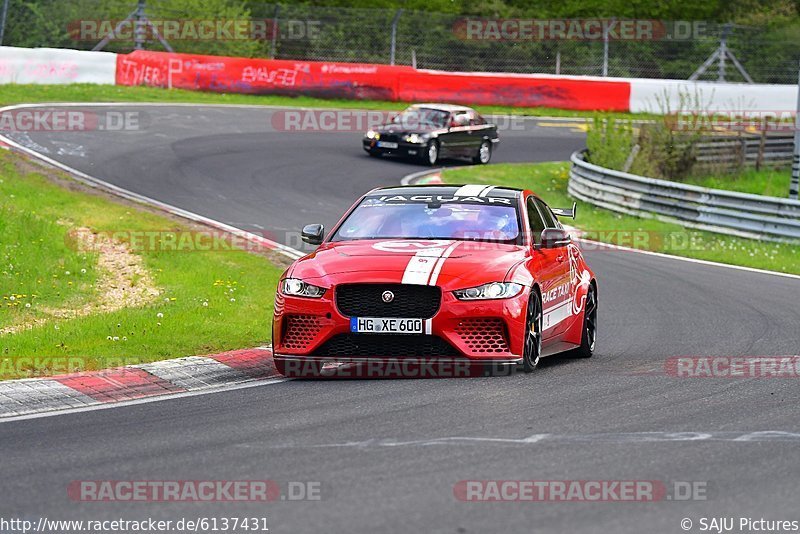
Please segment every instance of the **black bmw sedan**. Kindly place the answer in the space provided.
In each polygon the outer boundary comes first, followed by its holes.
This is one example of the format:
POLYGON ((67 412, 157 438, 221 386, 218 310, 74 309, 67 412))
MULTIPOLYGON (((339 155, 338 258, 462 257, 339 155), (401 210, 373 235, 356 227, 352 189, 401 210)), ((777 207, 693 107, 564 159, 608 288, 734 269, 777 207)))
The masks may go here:
POLYGON ((389 154, 418 158, 431 165, 436 165, 441 158, 469 158, 473 163, 482 164, 489 163, 494 147, 499 141, 496 125, 489 123, 474 110, 468 107, 445 104, 414 104, 393 118, 391 122, 366 132, 362 141, 364 150, 371 156, 378 157, 389 154))

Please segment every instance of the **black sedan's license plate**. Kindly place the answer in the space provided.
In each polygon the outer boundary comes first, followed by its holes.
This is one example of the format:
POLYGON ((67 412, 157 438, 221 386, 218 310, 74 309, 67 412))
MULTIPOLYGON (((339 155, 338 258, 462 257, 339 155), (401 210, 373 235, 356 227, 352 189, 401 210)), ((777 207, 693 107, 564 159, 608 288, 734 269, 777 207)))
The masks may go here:
POLYGON ((364 317, 352 317, 350 320, 350 328, 352 333, 371 333, 404 334, 408 333, 415 334, 419 334, 424 332, 424 320, 413 318, 386 318, 364 317))

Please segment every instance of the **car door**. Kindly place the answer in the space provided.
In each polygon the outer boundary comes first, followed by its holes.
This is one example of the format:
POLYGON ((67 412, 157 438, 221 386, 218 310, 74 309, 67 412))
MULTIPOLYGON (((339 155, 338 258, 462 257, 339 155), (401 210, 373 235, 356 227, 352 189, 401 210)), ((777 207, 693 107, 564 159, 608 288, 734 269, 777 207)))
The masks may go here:
MULTIPOLYGON (((550 329, 550 336, 556 336, 562 334, 571 323, 573 290, 568 247, 564 246, 548 249, 539 249, 543 258, 543 270, 548 273, 547 279, 542 279, 543 323, 543 328, 546 334, 550 329)), ((546 228, 560 228, 560 225, 550 209, 541 199, 531 197, 531 201, 541 216, 546 228)))
POLYGON ((469 147, 467 156, 475 156, 478 152, 479 148, 485 137, 491 137, 490 132, 491 127, 477 112, 470 110, 468 114, 470 118, 469 139, 469 147))
MULTIPOLYGON (((548 309, 545 299, 547 292, 557 285, 561 273, 554 260, 555 256, 553 251, 540 248, 542 232, 546 226, 543 218, 539 210, 535 205, 533 197, 529 197, 526 204, 528 223, 531 236, 530 242, 534 249, 533 258, 534 277, 538 281, 543 299, 543 312, 546 313, 548 309)), ((554 329, 545 322, 546 315, 543 315, 543 328, 542 337, 544 343, 554 335, 554 329)))
POLYGON ((463 111, 457 111, 451 114, 451 120, 449 129, 447 134, 448 142, 447 154, 450 156, 455 156, 459 157, 471 155, 471 132, 469 113, 465 110, 463 111))

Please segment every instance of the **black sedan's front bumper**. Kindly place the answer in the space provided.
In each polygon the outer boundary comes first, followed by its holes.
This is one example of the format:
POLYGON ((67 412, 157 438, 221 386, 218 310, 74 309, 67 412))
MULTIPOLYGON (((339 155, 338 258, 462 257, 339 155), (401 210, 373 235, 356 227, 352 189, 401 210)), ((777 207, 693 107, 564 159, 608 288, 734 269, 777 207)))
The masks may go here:
POLYGON ((375 139, 364 138, 362 142, 364 150, 369 153, 377 154, 389 154, 410 157, 421 157, 425 155, 426 151, 426 144, 415 144, 399 141, 396 148, 392 147, 379 146, 379 141, 375 139))

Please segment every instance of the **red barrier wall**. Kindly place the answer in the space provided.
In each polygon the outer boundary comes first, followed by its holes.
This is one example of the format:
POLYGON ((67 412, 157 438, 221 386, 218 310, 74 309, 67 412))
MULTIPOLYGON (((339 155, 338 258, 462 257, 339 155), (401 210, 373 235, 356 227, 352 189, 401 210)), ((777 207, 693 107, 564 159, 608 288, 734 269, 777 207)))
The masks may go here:
POLYGON ((401 73, 399 83, 399 99, 405 101, 441 101, 466 104, 501 105, 532 107, 547 107, 578 110, 600 110, 629 111, 630 83, 623 81, 607 81, 528 75, 483 74, 416 71, 409 74, 401 73))
POLYGON ((177 54, 158 52, 136 51, 130 54, 117 56, 117 85, 144 85, 208 91, 259 94, 264 93, 301 94, 342 98, 397 100, 397 75, 401 72, 415 72, 411 67, 367 64, 314 62, 282 60, 271 60, 177 54))
POLYGON ((412 101, 437 101, 470 104, 555 107, 566 109, 627 111, 629 107, 630 82, 528 75, 461 73, 416 70, 410 67, 366 64, 254 59, 136 51, 130 54, 117 56, 117 85, 144 85, 208 91, 259 94, 299 94, 343 98, 412 101))

